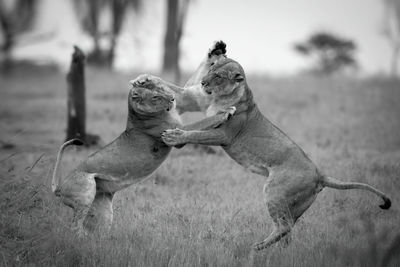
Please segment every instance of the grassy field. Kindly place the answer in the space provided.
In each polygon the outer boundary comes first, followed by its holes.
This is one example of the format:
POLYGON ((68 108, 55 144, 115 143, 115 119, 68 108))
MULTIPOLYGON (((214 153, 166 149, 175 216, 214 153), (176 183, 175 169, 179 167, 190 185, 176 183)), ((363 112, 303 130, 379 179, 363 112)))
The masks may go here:
MULTIPOLYGON (((63 74, 40 72, 31 73, 21 72, 0 77, 0 256, 1 266, 262 266, 357 266, 400 265, 400 193, 400 89, 399 82, 376 78, 363 80, 307 77, 277 78, 249 76, 248 82, 263 113, 302 147, 326 173, 346 181, 366 182, 384 191, 392 198, 393 206, 389 211, 379 210, 380 199, 368 192, 355 190, 345 191, 325 189, 293 229, 292 241, 287 248, 277 245, 258 253, 251 251, 252 244, 265 238, 270 233, 272 225, 263 205, 262 187, 264 178, 245 171, 221 151, 215 154, 207 154, 188 146, 180 150, 174 150, 152 179, 117 193, 114 202, 114 224, 110 234, 77 239, 69 229, 72 212, 50 193, 50 176, 58 147, 65 138, 66 116, 66 84, 63 74)), ((127 82, 137 75, 127 76, 89 69, 87 76, 87 132, 99 134, 104 145, 117 137, 124 129, 127 112, 127 82)), ((67 151, 62 164, 64 175, 97 148, 78 150, 73 148, 67 151)), ((185 122, 200 118, 199 114, 184 115, 185 122)))

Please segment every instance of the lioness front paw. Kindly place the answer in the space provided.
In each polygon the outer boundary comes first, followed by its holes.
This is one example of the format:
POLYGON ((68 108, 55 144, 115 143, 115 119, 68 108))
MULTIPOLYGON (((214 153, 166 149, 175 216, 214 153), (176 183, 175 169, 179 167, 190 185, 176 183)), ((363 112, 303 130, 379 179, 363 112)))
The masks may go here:
POLYGON ((227 121, 234 115, 236 111, 236 107, 232 106, 230 107, 225 110, 219 112, 217 113, 222 113, 224 117, 223 117, 225 121, 227 121))
POLYGON ((181 144, 185 144, 185 137, 186 131, 177 128, 175 129, 170 129, 166 130, 162 133, 161 137, 164 143, 170 146, 176 146, 181 144))
POLYGON ((150 74, 142 74, 140 75, 136 78, 135 79, 130 81, 130 83, 134 86, 138 86, 143 85, 147 82, 149 75, 150 74))
POLYGON ((209 50, 208 56, 209 58, 213 55, 217 55, 217 56, 222 54, 226 54, 226 44, 221 40, 213 43, 213 44, 209 50))
POLYGON ((161 83, 161 79, 153 75, 147 74, 141 74, 135 79, 130 81, 130 82, 133 86, 152 87, 156 87, 161 83))

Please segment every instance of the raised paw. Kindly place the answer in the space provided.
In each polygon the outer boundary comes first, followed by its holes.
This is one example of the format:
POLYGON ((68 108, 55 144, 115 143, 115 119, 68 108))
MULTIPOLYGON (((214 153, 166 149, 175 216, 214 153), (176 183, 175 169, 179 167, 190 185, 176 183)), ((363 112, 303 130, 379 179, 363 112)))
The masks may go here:
POLYGON ((162 133, 161 137, 164 143, 170 146, 175 146, 180 145, 185 143, 185 135, 186 131, 176 128, 174 129, 170 129, 166 130, 162 133))
POLYGON ((134 86, 138 86, 143 85, 148 81, 148 77, 151 75, 148 74, 143 74, 139 75, 136 79, 130 81, 130 83, 134 86))
POLYGON ((157 77, 153 75, 147 74, 141 74, 135 79, 130 81, 130 83, 132 86, 136 86, 147 87, 147 88, 151 87, 155 87, 159 86, 160 82, 160 78, 157 77))
POLYGON ((225 112, 227 116, 226 119, 228 120, 234 115, 236 111, 236 107, 232 106, 228 108, 225 112))
POLYGON ((218 55, 217 56, 222 54, 226 54, 226 44, 221 40, 214 42, 214 43, 209 50, 208 56, 209 58, 214 55, 218 55))
POLYGON ((225 110, 223 110, 217 113, 222 113, 224 117, 223 117, 225 121, 227 121, 234 115, 236 111, 236 107, 232 106, 230 107, 225 110))

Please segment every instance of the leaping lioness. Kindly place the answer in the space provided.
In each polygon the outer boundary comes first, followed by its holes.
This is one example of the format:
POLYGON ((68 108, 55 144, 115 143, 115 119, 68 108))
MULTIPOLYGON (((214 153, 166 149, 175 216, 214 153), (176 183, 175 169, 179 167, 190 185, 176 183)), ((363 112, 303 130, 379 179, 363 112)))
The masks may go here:
POLYGON ((264 187, 265 199, 267 209, 274 222, 274 230, 266 239, 254 245, 255 249, 260 250, 266 248, 279 240, 290 232, 297 219, 307 210, 314 201, 318 193, 325 187, 329 187, 337 189, 364 189, 374 193, 383 199, 384 203, 379 206, 383 209, 390 209, 391 201, 385 194, 371 186, 363 183, 342 182, 322 173, 297 144, 292 141, 289 137, 262 115, 254 101, 252 93, 246 82, 245 73, 241 66, 232 59, 221 57, 210 69, 207 75, 202 80, 203 90, 212 97, 211 104, 208 109, 212 111, 222 110, 233 105, 238 109, 231 119, 217 128, 206 130, 199 129, 190 131, 177 129, 167 130, 163 135, 163 140, 166 144, 175 146, 188 143, 208 145, 220 145, 228 155, 241 165, 253 172, 267 177, 264 187))
MULTIPOLYGON (((82 141, 75 139, 68 141, 62 145, 58 153, 53 175, 51 187, 53 192, 62 198, 63 202, 74 209, 73 228, 80 234, 100 228, 107 231, 111 226, 113 218, 112 200, 115 193, 143 179, 155 171, 166 158, 172 148, 161 141, 161 133, 165 130, 170 128, 181 127, 181 122, 175 107, 174 94, 166 87, 155 87, 150 84, 145 84, 133 79, 128 98, 128 117, 126 130, 112 142, 90 156, 65 178, 62 179, 57 175, 63 152, 68 145, 82 145, 82 141)), ((183 127, 187 129, 195 129, 199 128, 206 129, 216 127, 225 122, 234 112, 235 108, 229 108, 226 112, 222 112, 202 122, 183 127)))

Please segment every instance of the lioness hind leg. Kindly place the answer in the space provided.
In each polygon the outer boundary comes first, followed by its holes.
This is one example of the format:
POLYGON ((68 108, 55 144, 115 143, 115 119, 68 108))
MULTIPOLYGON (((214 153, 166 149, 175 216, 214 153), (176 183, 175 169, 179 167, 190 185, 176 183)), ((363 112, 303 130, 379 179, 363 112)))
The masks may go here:
POLYGON ((83 227, 83 223, 87 213, 95 197, 96 189, 95 174, 90 174, 82 172, 77 172, 68 177, 67 177, 64 183, 60 185, 57 193, 62 199, 65 204, 73 208, 74 212, 74 216, 72 222, 72 229, 76 231, 78 235, 86 234, 83 227))
POLYGON ((85 236, 87 233, 84 228, 83 225, 84 220, 88 211, 90 208, 90 206, 81 206, 74 209, 74 216, 72 222, 71 229, 80 237, 85 236))
POLYGON ((292 240, 292 235, 290 231, 289 233, 288 233, 281 239, 280 243, 283 248, 287 248, 290 244, 292 240))
POLYGON ((113 194, 109 193, 96 193, 95 198, 87 214, 83 223, 84 229, 89 232, 99 231, 103 232, 108 232, 111 227, 113 219, 113 206, 112 204, 113 194))
MULTIPOLYGON (((279 241, 290 233, 291 229, 291 225, 284 223, 286 224, 275 224, 273 232, 265 239, 262 241, 254 245, 254 249, 259 250, 265 249, 266 248, 279 241)), ((284 244, 287 245, 289 244, 284 244)))
MULTIPOLYGON (((305 183, 303 182, 307 179, 303 177, 301 185, 295 182, 290 183, 290 186, 283 187, 279 187, 279 185, 268 183, 264 186, 264 190, 268 212, 274 222, 274 230, 268 238, 255 245, 255 249, 260 250, 268 247, 276 242, 280 241, 283 237, 283 247, 287 246, 290 240, 290 236, 289 236, 291 229, 300 216, 309 208, 314 201, 320 189, 314 179, 310 178, 310 183, 305 183)), ((294 179, 293 181, 301 180, 299 179, 294 179)))
POLYGON ((286 201, 280 196, 275 199, 274 198, 270 199, 266 198, 266 204, 268 212, 273 221, 274 225, 274 229, 272 233, 268 237, 262 241, 254 245, 254 249, 261 250, 266 248, 283 239, 283 247, 287 246, 290 240, 290 236, 288 236, 293 226, 295 221, 292 215, 288 205, 286 201))

